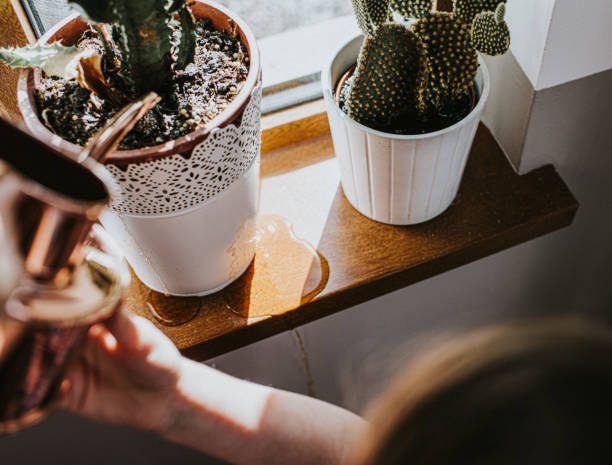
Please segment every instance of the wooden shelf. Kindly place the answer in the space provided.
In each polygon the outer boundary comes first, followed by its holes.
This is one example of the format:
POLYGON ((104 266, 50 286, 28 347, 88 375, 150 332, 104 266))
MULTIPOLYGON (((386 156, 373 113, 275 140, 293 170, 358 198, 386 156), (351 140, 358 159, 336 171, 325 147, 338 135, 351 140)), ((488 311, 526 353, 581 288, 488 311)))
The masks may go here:
MULTIPOLYGON (((318 319, 569 225, 579 205, 553 167, 547 166, 523 176, 516 175, 486 127, 479 128, 458 198, 449 210, 433 221, 414 227, 393 227, 370 221, 354 210, 343 196, 326 118, 320 101, 265 117, 262 151, 267 152, 262 158, 261 228, 263 240, 259 243, 254 263, 244 276, 223 292, 207 298, 171 298, 152 292, 134 278, 126 297, 128 307, 151 320, 169 336, 186 356, 199 360, 206 359, 318 319)), ((35 39, 18 0, 0 0, 0 45, 22 45, 35 39)), ((18 114, 15 96, 16 73, 0 64, 0 112, 18 114)), ((444 0, 442 6, 449 7, 451 2, 444 0)))
POLYGON ((368 220, 351 207, 342 192, 329 134, 272 151, 262 156, 261 233, 265 238, 258 244, 256 257, 248 272, 229 288, 211 297, 182 299, 163 296, 152 292, 135 278, 127 293, 128 308, 150 319, 170 337, 186 356, 199 360, 204 360, 320 318, 487 256, 571 224, 578 207, 577 201, 551 165, 522 176, 516 174, 488 130, 481 125, 477 135, 458 197, 449 210, 436 219, 422 225, 407 227, 388 226, 368 220), (291 237, 287 224, 291 225, 295 239, 291 237), (155 318, 150 308, 155 308, 158 314, 155 318))

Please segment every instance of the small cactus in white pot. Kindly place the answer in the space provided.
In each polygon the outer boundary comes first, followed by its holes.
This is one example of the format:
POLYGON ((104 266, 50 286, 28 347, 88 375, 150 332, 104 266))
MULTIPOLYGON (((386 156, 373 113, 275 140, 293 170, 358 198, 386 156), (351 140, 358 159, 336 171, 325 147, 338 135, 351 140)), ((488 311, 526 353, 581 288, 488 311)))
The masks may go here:
POLYGON ((477 54, 501 55, 509 49, 510 35, 504 19, 506 2, 498 0, 455 0, 452 12, 435 11, 434 0, 352 0, 356 16, 363 34, 349 40, 334 53, 322 76, 325 100, 345 195, 355 208, 369 218, 389 224, 408 225, 428 221, 445 211, 454 200, 489 91, 488 71, 477 54))

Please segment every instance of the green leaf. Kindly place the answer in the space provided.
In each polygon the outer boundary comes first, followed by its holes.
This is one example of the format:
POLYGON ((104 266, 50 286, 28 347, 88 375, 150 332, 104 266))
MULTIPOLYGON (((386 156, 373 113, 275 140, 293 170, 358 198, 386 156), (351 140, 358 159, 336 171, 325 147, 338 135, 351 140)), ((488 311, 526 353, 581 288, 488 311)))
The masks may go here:
POLYGON ((39 68, 48 75, 68 79, 74 79, 78 77, 78 66, 82 58, 88 58, 96 55, 95 51, 90 49, 82 50, 72 46, 67 47, 57 42, 50 44, 41 44, 19 48, 0 48, 0 60, 15 68, 39 68))
POLYGON ((178 11, 180 24, 180 40, 176 48, 176 54, 175 69, 184 70, 189 64, 194 62, 195 52, 196 54, 197 38, 193 17, 191 13, 184 2, 178 11))

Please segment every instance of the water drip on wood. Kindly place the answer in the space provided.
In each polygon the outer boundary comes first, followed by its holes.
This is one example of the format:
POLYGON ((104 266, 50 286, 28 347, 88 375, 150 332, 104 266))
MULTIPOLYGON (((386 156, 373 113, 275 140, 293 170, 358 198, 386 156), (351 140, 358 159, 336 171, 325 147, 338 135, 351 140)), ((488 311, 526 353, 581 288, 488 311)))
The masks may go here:
POLYGON ((323 256, 308 242, 297 237, 290 222, 279 215, 261 215, 258 220, 256 235, 257 243, 255 257, 252 264, 240 279, 228 287, 224 294, 227 303, 233 312, 244 318, 254 318, 278 315, 299 307, 315 298, 325 287, 329 278, 329 265, 323 256))

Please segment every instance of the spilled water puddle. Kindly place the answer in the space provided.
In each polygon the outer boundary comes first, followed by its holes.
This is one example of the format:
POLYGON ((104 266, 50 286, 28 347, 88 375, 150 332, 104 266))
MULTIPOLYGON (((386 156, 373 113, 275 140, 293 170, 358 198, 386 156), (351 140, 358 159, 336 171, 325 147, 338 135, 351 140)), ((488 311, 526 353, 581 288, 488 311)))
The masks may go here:
POLYGON ((195 297, 176 297, 168 296, 152 291, 150 296, 146 304, 149 311, 156 320, 161 324, 167 326, 179 326, 193 320, 198 314, 202 306, 202 299, 195 297))
POLYGON ((255 238, 256 242, 255 258, 245 273, 236 281, 219 293, 205 297, 177 297, 167 296, 151 291, 147 303, 148 310, 159 323, 166 326, 179 326, 193 320, 204 307, 230 311, 244 319, 258 319, 281 314, 294 309, 310 301, 324 289, 329 279, 329 266, 326 260, 312 245, 296 236, 289 220, 277 215, 260 215, 257 222, 255 238))
POLYGON ((329 278, 329 267, 327 261, 312 245, 296 236, 290 222, 281 216, 273 215, 261 215, 258 221, 256 232, 257 245, 254 261, 244 275, 223 293, 230 310, 244 318, 256 318, 277 315, 298 307, 311 300, 325 288, 329 278))

